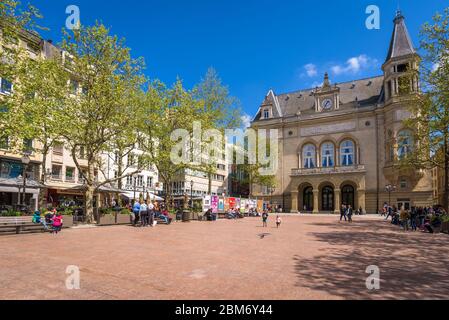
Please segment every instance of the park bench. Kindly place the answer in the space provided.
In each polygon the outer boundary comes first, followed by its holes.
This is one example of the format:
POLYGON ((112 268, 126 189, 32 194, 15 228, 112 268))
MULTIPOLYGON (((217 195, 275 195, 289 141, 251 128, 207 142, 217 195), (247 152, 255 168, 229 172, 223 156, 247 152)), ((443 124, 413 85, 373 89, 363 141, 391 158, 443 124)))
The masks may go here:
POLYGON ((17 234, 24 232, 45 232, 46 230, 42 224, 36 224, 32 222, 32 217, 28 216, 24 217, 0 217, 0 233, 9 233, 14 232, 17 234))

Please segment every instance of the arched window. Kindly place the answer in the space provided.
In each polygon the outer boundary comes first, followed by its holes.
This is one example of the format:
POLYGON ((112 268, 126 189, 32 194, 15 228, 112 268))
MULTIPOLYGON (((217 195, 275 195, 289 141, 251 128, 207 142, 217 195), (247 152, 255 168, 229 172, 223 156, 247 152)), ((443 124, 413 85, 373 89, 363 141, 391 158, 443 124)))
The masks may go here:
POLYGON ((321 153, 322 167, 333 167, 335 163, 334 156, 335 152, 333 143, 327 142, 329 143, 324 143, 322 146, 321 153))
POLYGON ((341 160, 341 166, 350 166, 354 165, 355 159, 355 151, 354 142, 350 140, 346 140, 344 141, 343 141, 340 147, 341 160))
POLYGON ((303 163, 304 168, 310 169, 316 167, 316 150, 314 145, 310 144, 307 145, 303 147, 303 163))
POLYGON ((397 151, 399 160, 400 159, 402 159, 412 152, 413 140, 411 132, 408 130, 403 130, 398 133, 398 151, 397 151))

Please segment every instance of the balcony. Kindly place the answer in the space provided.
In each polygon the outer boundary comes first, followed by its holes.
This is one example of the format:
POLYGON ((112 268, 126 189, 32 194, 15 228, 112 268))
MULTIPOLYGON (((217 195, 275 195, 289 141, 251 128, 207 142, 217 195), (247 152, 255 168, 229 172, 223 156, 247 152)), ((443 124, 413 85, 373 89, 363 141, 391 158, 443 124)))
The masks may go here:
POLYGON ((297 169, 293 169, 291 176, 293 177, 306 176, 325 175, 338 174, 361 173, 365 173, 366 171, 365 165, 354 165, 352 166, 331 167, 327 168, 315 168, 309 169, 305 168, 297 169))

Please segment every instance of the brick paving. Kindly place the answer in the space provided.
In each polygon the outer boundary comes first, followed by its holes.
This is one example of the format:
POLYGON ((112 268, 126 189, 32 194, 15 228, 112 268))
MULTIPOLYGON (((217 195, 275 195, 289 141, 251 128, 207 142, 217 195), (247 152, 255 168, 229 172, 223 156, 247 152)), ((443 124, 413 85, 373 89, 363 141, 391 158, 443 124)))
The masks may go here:
POLYGON ((124 226, 69 230, 65 230, 59 235, 41 234, 0 236, 0 299, 38 299, 43 300, 66 299, 249 299, 267 300, 272 299, 449 299, 449 259, 448 236, 416 233, 405 233, 376 217, 356 217, 354 224, 339 224, 336 216, 284 216, 281 229, 274 228, 274 218, 271 216, 269 228, 262 228, 261 219, 251 218, 235 221, 176 223, 170 226, 158 226, 154 229, 141 229, 124 226), (369 292, 365 287, 366 269, 370 264, 379 266, 381 273, 381 290, 369 292), (81 273, 81 290, 67 290, 65 286, 67 265, 79 266, 81 273))

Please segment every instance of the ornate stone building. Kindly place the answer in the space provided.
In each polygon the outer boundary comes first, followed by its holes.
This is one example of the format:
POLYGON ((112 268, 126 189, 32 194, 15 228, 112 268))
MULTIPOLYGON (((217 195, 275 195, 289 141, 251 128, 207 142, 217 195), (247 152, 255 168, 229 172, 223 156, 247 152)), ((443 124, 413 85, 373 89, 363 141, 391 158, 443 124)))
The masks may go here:
MULTIPOLYGON (((404 126, 403 120, 410 116, 407 105, 407 96, 420 90, 418 79, 410 76, 409 69, 418 69, 419 59, 407 30, 404 17, 399 11, 394 20, 394 29, 386 60, 382 67, 383 75, 371 78, 342 83, 331 83, 326 73, 322 87, 277 95, 271 89, 267 94, 252 124, 254 129, 277 129, 279 133, 279 161, 276 191, 273 198, 274 203, 283 207, 285 212, 338 212, 341 204, 349 204, 356 208, 362 207, 367 213, 375 213, 386 201, 393 205, 409 207, 432 204, 432 178, 430 172, 407 169, 398 166, 398 160, 412 150, 415 145, 412 132, 404 126), (395 186, 395 190, 389 193, 385 190, 387 185, 395 186)), ((262 192, 254 195, 264 196, 262 192)))

